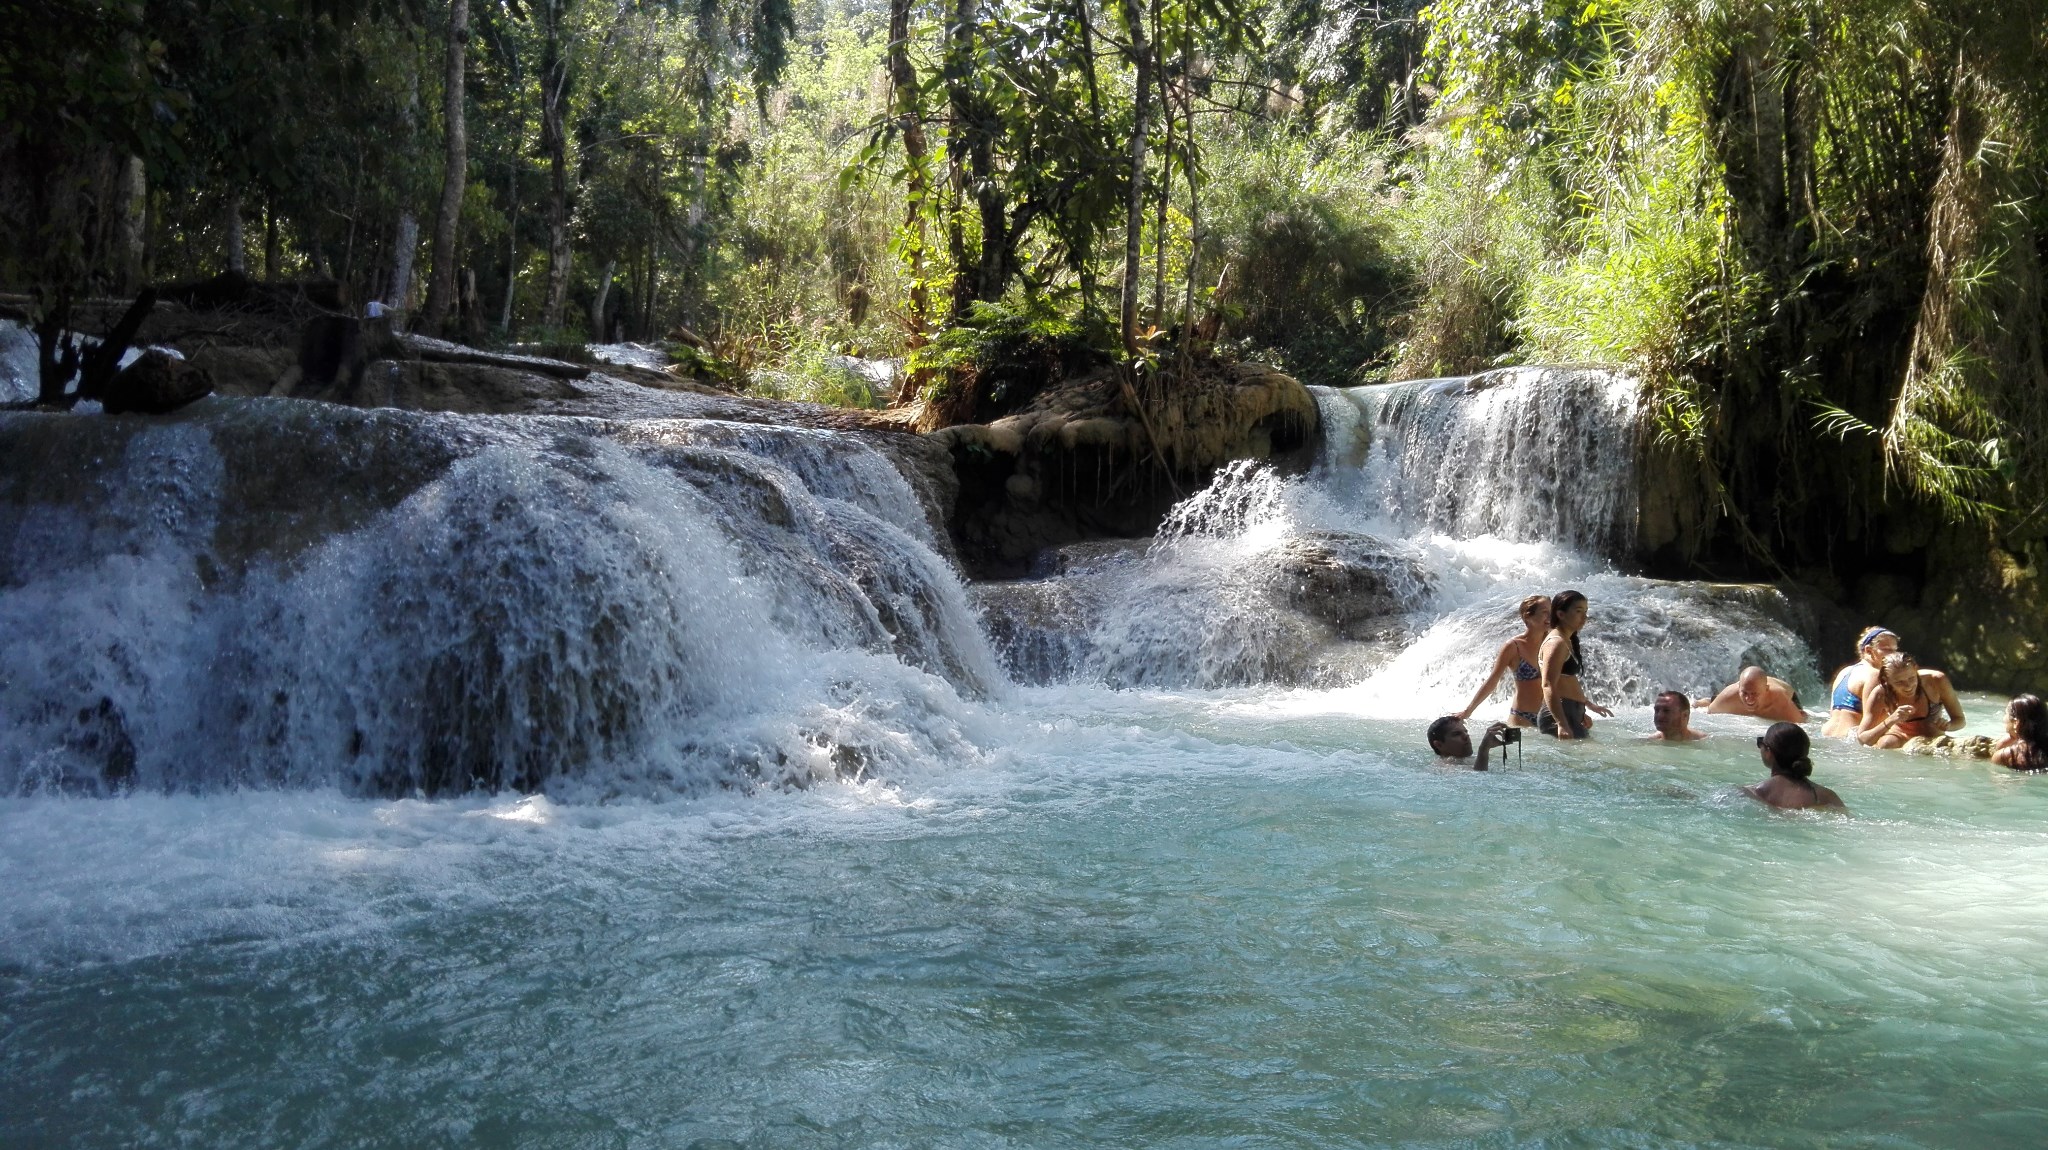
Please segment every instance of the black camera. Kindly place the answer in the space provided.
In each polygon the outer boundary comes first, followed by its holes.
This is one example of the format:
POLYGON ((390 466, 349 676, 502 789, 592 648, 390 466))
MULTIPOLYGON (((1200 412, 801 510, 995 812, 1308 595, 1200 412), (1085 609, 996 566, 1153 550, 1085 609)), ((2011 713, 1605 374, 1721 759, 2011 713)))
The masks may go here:
POLYGON ((1503 729, 1500 735, 1500 744, 1519 743, 1522 739, 1522 732, 1520 728, 1510 726, 1503 729))

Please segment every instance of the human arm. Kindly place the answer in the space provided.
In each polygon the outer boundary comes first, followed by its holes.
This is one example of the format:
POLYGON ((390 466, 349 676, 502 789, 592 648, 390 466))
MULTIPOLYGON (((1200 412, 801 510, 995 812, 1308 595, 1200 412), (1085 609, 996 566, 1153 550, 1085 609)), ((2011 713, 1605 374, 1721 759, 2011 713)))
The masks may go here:
POLYGON ((1556 721, 1556 738, 1575 739, 1570 723, 1564 720, 1560 701, 1568 697, 1563 690, 1563 667, 1569 644, 1553 635, 1545 643, 1539 654, 1542 693, 1545 706, 1556 721))
POLYGON ((1738 688, 1735 684, 1731 684, 1716 694, 1706 703, 1705 710, 1710 714, 1747 713, 1746 708, 1741 707, 1738 688))
POLYGON ((1469 719, 1472 714, 1491 694, 1506 672, 1512 651, 1513 641, 1511 640, 1503 645, 1496 659, 1492 672, 1465 707, 1456 714, 1462 719, 1469 719))
POLYGON ((1964 726, 1967 720, 1952 682, 1944 672, 1928 672, 1923 686, 1932 689, 1925 692, 1937 700, 1946 713, 1946 718, 1937 722, 1937 730, 1943 732, 1964 726))
POLYGON ((1866 693, 1864 715, 1856 736, 1859 742, 1867 746, 1875 745, 1892 732, 1896 725, 1918 717, 1918 708, 1909 704, 1889 707, 1890 694, 1887 689, 1881 686, 1866 693))
POLYGON ((1490 752, 1494 749, 1505 745, 1504 733, 1508 728, 1507 724, 1498 722, 1489 725, 1477 747, 1476 761, 1474 769, 1478 771, 1487 771, 1490 752))

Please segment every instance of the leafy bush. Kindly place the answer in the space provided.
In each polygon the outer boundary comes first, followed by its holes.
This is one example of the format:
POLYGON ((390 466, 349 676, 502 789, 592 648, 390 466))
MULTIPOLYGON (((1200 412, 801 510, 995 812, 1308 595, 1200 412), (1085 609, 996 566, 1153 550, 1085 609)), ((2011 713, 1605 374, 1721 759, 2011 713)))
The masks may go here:
POLYGON ((1207 190, 1206 267, 1229 265, 1232 283, 1226 294, 1227 328, 1244 354, 1274 358, 1305 382, 1341 386, 1384 379, 1391 359, 1390 331, 1396 318, 1414 301, 1414 268, 1396 247, 1391 217, 1395 203, 1388 178, 1392 145, 1380 137, 1332 133, 1326 138, 1271 125, 1258 125, 1213 143, 1207 161, 1213 181, 1207 190))

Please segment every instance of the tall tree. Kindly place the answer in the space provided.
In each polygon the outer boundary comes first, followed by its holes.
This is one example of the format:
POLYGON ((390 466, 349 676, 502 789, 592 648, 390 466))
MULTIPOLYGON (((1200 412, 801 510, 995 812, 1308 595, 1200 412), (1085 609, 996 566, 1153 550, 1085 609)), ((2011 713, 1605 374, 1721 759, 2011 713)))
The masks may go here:
POLYGON ((1152 94, 1153 55, 1147 32, 1148 15, 1137 0, 1119 0, 1134 73, 1134 106, 1128 144, 1128 187, 1125 217, 1125 249, 1120 314, 1120 331, 1127 354, 1136 357, 1140 351, 1138 335, 1138 311, 1141 288, 1146 163, 1149 105, 1152 94))
POLYGON ((456 293, 457 245, 467 166, 464 96, 467 46, 470 36, 469 0, 452 0, 446 42, 446 66, 444 82, 444 120, 445 166, 433 238, 432 269, 421 321, 426 328, 438 331, 444 324, 456 293))

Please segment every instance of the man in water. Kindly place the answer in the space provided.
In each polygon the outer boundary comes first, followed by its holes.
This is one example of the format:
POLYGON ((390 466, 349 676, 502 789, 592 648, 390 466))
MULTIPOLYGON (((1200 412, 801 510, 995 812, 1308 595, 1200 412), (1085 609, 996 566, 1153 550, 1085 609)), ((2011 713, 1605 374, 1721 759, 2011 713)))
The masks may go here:
MULTIPOLYGON (((1464 720, 1455 715, 1446 715, 1434 721, 1428 729, 1426 737, 1432 751, 1445 761, 1461 763, 1473 757, 1474 749, 1464 720)), ((1473 770, 1484 771, 1488 769, 1488 760, 1491 750, 1504 745, 1510 729, 1507 724, 1496 722, 1487 728, 1477 749, 1477 760, 1473 770)))
POLYGON ((1707 706, 1708 713, 1747 715, 1776 722, 1805 722, 1808 716, 1794 698, 1792 688, 1784 680, 1768 675, 1761 667, 1751 666, 1743 669, 1735 683, 1722 690, 1707 706))
POLYGON ((1653 705, 1653 721, 1657 731, 1648 739, 1675 742, 1689 742, 1708 737, 1691 729, 1689 723, 1692 707, 1691 701, 1679 691, 1665 691, 1656 696, 1653 705))

